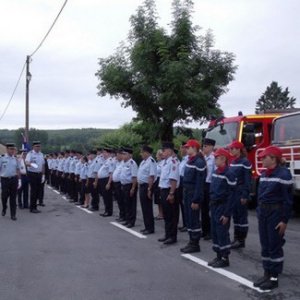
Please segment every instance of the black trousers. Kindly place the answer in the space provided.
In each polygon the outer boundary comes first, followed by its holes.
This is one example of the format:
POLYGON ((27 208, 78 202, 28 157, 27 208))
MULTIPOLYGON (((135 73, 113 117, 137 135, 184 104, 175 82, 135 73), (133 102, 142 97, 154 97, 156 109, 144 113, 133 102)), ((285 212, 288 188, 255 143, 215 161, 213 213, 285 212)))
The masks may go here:
POLYGON ((28 172, 28 177, 30 185, 30 210, 37 209, 37 201, 41 193, 42 185, 41 181, 42 179, 42 173, 40 173, 28 172))
POLYGON ((184 198, 183 193, 183 177, 180 177, 180 185, 177 192, 178 194, 179 205, 181 213, 182 221, 182 223, 183 227, 187 227, 186 217, 184 201, 183 198, 184 198))
POLYGON ((60 192, 63 192, 63 177, 62 179, 63 172, 59 171, 57 173, 57 187, 60 192))
POLYGON ((99 181, 100 194, 102 195, 104 201, 105 211, 107 214, 112 215, 113 213, 113 203, 112 190, 111 186, 109 190, 106 189, 106 186, 109 180, 109 177, 106 178, 100 178, 99 181))
POLYGON ((125 184, 127 185, 122 185, 122 196, 124 200, 125 204, 125 220, 126 220, 128 224, 135 225, 136 218, 137 202, 137 191, 135 191, 133 196, 130 195, 130 191, 132 187, 132 184, 125 184))
POLYGON ((100 199, 99 196, 98 189, 94 187, 95 178, 88 178, 88 190, 91 194, 92 199, 91 204, 93 209, 98 210, 99 210, 99 203, 100 199))
POLYGON ((18 180, 16 176, 14 177, 5 178, 7 177, 1 177, 1 187, 2 191, 1 195, 2 205, 3 211, 6 212, 8 199, 9 197, 10 209, 10 213, 13 218, 16 214, 16 200, 18 184, 18 180))
POLYGON ((176 190, 174 197, 174 203, 170 203, 167 199, 170 189, 161 189, 161 199, 163 212, 164 216, 165 226, 165 234, 166 238, 171 238, 176 240, 177 238, 177 229, 179 218, 179 208, 178 191, 176 190))
POLYGON ((21 179, 22 185, 20 189, 18 191, 18 205, 21 207, 28 208, 28 197, 29 187, 29 183, 27 175, 23 174, 25 175, 21 175, 21 179))
POLYGON ((45 182, 41 184, 41 186, 38 197, 38 202, 39 204, 43 204, 44 202, 44 192, 45 182))
POLYGON ((124 219, 125 219, 125 205, 124 198, 122 196, 121 183, 119 182, 113 182, 113 188, 115 200, 116 200, 118 205, 119 211, 119 218, 124 219))
POLYGON ((154 224, 153 205, 153 200, 148 198, 148 184, 146 183, 139 185, 139 193, 141 206, 143 215, 144 225, 146 230, 150 231, 154 231, 154 224))
POLYGON ((81 179, 79 182, 79 186, 80 190, 79 195, 79 201, 81 205, 83 205, 85 201, 85 194, 89 193, 88 192, 88 188, 86 186, 86 182, 87 180, 85 179, 81 179))
POLYGON ((71 198, 72 199, 74 200, 76 196, 75 193, 76 195, 76 188, 75 175, 74 173, 70 173, 69 176, 69 194, 71 198))
POLYGON ((210 196, 209 192, 210 190, 210 183, 205 183, 204 188, 204 200, 201 204, 201 216, 202 232, 203 236, 210 234, 211 229, 210 210, 209 206, 210 196))

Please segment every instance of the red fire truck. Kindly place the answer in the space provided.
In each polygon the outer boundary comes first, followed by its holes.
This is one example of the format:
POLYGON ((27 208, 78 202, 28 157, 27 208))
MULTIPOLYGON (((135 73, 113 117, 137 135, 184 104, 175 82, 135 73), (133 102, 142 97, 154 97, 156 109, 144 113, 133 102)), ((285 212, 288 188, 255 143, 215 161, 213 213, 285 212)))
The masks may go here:
POLYGON ((216 147, 227 147, 233 140, 237 140, 243 142, 248 152, 248 158, 251 162, 253 167, 252 170, 252 196, 256 194, 257 181, 260 173, 256 161, 256 154, 259 149, 269 146, 271 142, 272 123, 275 118, 280 116, 281 113, 258 114, 254 115, 242 115, 240 112, 239 115, 234 117, 225 117, 210 121, 208 128, 205 131, 205 137, 213 139, 216 141, 216 147))
MULTIPOLYGON (((281 148, 283 152, 283 156, 287 163, 287 167, 289 167, 294 180, 294 192, 296 196, 300 196, 300 112, 283 115, 274 119, 272 132, 271 139, 272 144, 281 148)), ((257 154, 264 149, 259 149, 256 154, 256 167, 259 174, 262 168, 261 160, 257 158, 257 154)))

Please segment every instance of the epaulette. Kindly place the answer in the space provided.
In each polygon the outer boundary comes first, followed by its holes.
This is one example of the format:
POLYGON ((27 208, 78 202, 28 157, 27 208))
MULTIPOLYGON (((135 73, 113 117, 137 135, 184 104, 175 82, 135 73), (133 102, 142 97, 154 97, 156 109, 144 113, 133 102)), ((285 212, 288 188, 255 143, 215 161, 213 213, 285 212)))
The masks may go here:
POLYGON ((155 162, 154 158, 152 157, 149 159, 153 162, 155 162))

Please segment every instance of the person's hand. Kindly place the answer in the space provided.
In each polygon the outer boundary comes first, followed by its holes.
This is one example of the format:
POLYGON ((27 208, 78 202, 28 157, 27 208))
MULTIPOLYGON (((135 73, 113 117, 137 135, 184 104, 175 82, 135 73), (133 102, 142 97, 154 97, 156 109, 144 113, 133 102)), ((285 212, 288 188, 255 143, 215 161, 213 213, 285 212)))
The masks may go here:
POLYGON ((148 190, 147 195, 148 199, 152 200, 152 191, 150 190, 148 190))
POLYGON ((196 203, 192 203, 191 206, 192 210, 199 210, 200 206, 200 205, 196 203))
POLYGON ((94 188, 97 188, 97 183, 96 180, 93 184, 94 188))
POLYGON ((221 215, 220 222, 223 224, 221 225, 226 225, 228 223, 229 219, 228 217, 222 216, 221 215))
POLYGON ((133 197, 135 192, 135 189, 133 187, 130 191, 130 197, 133 197))
POLYGON ((243 198, 240 199, 242 200, 240 200, 242 205, 246 205, 247 203, 247 199, 243 198))
POLYGON ((275 227, 276 231, 277 229, 279 234, 281 236, 283 236, 286 230, 287 226, 287 224, 283 222, 281 222, 275 227))
POLYGON ((172 204, 175 202, 174 194, 169 194, 167 198, 167 201, 172 204))
POLYGON ((19 189, 23 186, 22 185, 21 179, 18 179, 18 185, 17 189, 19 189))
POLYGON ((45 181, 45 175, 42 175, 41 182, 42 183, 46 182, 45 181))
POLYGON ((107 191, 110 190, 110 183, 107 183, 105 187, 105 188, 107 191))

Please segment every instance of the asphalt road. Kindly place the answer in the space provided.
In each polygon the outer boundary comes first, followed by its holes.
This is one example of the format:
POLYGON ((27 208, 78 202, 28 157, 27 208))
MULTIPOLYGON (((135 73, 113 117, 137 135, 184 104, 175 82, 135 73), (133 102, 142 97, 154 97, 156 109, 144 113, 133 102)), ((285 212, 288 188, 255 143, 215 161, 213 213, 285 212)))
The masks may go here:
MULTIPOLYGON (((280 287, 275 291, 262 294, 232 279, 232 273, 251 281, 261 275, 260 249, 257 232, 257 223, 254 211, 250 212, 250 230, 246 248, 232 253, 230 258, 231 266, 225 270, 230 272, 226 277, 181 256, 179 248, 186 244, 188 238, 186 233, 180 233, 178 243, 171 246, 163 246, 156 240, 163 235, 163 221, 156 221, 156 233, 142 239, 111 224, 115 218, 101 218, 98 213, 88 213, 69 203, 52 190, 45 187, 46 207, 42 208, 42 214, 31 214, 26 210, 17 211, 18 220, 14 223, 8 216, 0 218, 0 300, 94 300, 157 299, 161 300, 182 299, 210 299, 214 300, 251 299, 277 300, 286 299, 300 299, 300 219, 291 220, 287 232, 285 250, 286 258, 284 272, 280 278, 280 287)), ((207 261, 215 256, 211 249, 211 242, 201 241, 201 252, 192 256, 207 261)), ((135 231, 142 229, 141 213, 139 211, 135 231)))

